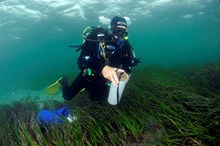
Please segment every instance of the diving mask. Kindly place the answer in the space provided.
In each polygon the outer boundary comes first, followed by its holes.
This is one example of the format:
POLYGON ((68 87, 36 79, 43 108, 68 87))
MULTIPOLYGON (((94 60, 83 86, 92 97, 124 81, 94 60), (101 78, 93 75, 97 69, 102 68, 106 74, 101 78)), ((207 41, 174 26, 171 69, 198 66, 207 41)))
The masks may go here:
POLYGON ((112 31, 113 35, 114 35, 119 38, 122 38, 128 35, 127 30, 124 28, 119 27, 115 27, 112 31))

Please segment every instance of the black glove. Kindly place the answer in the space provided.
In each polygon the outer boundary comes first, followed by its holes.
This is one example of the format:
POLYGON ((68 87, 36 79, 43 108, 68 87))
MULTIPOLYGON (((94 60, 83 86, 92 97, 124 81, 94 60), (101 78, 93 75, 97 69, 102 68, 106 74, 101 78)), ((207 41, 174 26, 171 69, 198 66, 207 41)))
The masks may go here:
POLYGON ((141 59, 140 58, 136 59, 138 58, 133 58, 131 61, 131 65, 133 66, 137 66, 139 62, 140 63, 141 63, 141 59))

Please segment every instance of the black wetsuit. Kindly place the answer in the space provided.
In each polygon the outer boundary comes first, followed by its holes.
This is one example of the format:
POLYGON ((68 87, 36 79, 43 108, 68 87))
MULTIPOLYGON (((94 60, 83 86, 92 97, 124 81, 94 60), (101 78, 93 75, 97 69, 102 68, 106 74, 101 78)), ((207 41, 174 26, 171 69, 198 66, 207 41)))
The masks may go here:
POLYGON ((133 50, 131 46, 127 40, 121 39, 116 40, 113 35, 109 34, 108 31, 101 28, 97 28, 92 32, 88 35, 87 39, 83 44, 80 55, 78 59, 78 66, 81 71, 70 86, 66 83, 62 84, 63 94, 64 100, 70 100, 78 93, 84 88, 89 92, 92 100, 101 99, 107 95, 109 86, 107 84, 109 81, 102 76, 102 69, 107 65, 111 67, 119 68, 125 70, 126 73, 129 74, 131 73, 132 61, 135 57, 133 50))

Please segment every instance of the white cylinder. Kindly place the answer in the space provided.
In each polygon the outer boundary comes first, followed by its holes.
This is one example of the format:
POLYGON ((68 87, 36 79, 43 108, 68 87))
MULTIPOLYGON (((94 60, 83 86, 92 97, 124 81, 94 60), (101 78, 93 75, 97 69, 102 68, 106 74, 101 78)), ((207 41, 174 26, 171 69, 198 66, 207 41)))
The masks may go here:
POLYGON ((115 84, 111 83, 111 84, 108 97, 108 103, 112 105, 116 105, 120 102, 122 94, 124 90, 125 86, 127 83, 129 79, 129 78, 128 74, 124 72, 119 78, 120 78, 119 83, 119 84, 117 87, 115 84))

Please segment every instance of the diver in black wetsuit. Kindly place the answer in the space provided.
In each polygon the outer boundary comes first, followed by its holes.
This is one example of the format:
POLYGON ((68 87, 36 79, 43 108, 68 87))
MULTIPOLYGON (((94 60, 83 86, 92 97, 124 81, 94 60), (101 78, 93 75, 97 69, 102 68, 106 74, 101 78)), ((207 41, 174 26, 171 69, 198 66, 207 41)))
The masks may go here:
POLYGON ((130 76, 132 66, 136 66, 141 60, 136 58, 132 46, 128 43, 127 28, 127 23, 125 19, 121 17, 115 16, 111 21, 110 26, 110 30, 101 28, 95 28, 87 35, 83 44, 81 47, 81 53, 78 59, 78 65, 80 72, 71 85, 69 86, 67 82, 67 78, 64 77, 59 81, 62 86, 63 96, 65 100, 70 100, 78 93, 84 88, 89 92, 92 100, 102 100, 107 95, 109 87, 107 83, 111 81, 117 85, 119 82, 118 77, 116 73, 125 72, 130 76))

